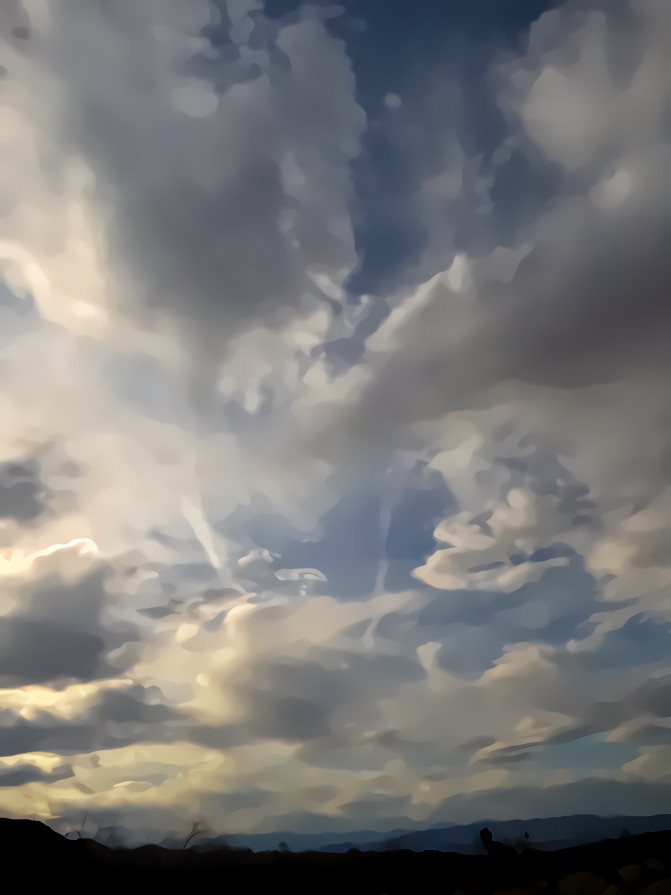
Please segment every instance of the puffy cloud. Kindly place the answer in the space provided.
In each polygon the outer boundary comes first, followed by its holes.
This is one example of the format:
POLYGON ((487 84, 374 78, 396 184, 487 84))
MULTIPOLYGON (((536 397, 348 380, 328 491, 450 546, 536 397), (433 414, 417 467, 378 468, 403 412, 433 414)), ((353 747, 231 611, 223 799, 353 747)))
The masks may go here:
POLYGON ((252 8, 245 14, 203 2, 135 5, 121 0, 112 4, 63 2, 51 9, 46 21, 35 21, 33 67, 43 63, 43 76, 58 75, 63 145, 83 155, 95 178, 96 204, 103 207, 112 260, 124 285, 126 302, 176 311, 180 327, 195 327, 198 341, 218 354, 243 321, 313 300, 321 293, 311 278, 322 276, 337 283, 352 263, 353 247, 347 211, 349 188, 347 162, 356 152, 364 115, 352 98, 353 78, 343 45, 328 37, 321 15, 307 8, 300 20, 279 29, 252 8))

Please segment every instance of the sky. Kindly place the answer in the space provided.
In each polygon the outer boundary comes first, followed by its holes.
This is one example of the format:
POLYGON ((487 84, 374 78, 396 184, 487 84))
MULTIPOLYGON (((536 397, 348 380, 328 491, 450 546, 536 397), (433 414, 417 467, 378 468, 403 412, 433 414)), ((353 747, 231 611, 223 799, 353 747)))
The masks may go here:
POLYGON ((671 176, 671 4, 666 0, 345 0, 340 4, 272 0, 4 0, 0 11, 0 815, 40 818, 56 829, 133 844, 189 834, 195 823, 213 834, 419 829, 435 824, 582 813, 650 815, 667 811, 671 796, 671 176))

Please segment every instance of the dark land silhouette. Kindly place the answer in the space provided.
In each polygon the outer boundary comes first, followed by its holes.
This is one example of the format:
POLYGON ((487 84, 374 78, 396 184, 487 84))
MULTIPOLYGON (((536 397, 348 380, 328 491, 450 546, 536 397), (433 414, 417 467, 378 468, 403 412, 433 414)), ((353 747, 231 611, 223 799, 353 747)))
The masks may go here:
POLYGON ((344 854, 281 851, 265 852, 227 848, 199 851, 194 848, 169 849, 150 844, 137 848, 110 848, 94 840, 65 838, 38 821, 0 819, 4 878, 6 891, 34 891, 38 886, 72 892, 143 891, 151 887, 233 893, 277 892, 368 893, 372 895, 439 892, 457 895, 516 895, 542 893, 546 895, 671 895, 671 831, 652 832, 551 851, 536 850, 520 830, 521 848, 499 843, 488 828, 483 828, 480 837, 486 854, 468 855, 437 851, 360 851, 353 849, 344 854))

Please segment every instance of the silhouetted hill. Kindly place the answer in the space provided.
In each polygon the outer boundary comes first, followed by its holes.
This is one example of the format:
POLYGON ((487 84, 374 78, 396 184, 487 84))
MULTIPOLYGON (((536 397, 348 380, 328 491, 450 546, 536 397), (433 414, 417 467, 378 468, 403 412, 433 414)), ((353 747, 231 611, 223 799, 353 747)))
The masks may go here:
POLYGON ((500 891, 502 895, 572 895, 671 895, 671 831, 661 831, 603 841, 550 852, 530 849, 518 855, 513 849, 493 848, 488 855, 469 855, 433 851, 349 852, 345 854, 260 852, 236 848, 202 852, 190 848, 179 850, 150 845, 135 849, 113 849, 91 840, 68 840, 38 822, 0 820, 4 862, 4 879, 20 879, 20 886, 9 885, 8 891, 62 888, 72 891, 138 892, 150 887, 206 887, 214 891, 239 892, 346 893, 350 895, 404 895, 434 891, 460 895, 475 895, 500 891))
POLYGON ((15 848, 23 848, 26 844, 35 849, 50 851, 49 850, 61 848, 64 838, 42 822, 24 819, 16 820, 4 818, 0 818, 0 844, 6 854, 15 848))

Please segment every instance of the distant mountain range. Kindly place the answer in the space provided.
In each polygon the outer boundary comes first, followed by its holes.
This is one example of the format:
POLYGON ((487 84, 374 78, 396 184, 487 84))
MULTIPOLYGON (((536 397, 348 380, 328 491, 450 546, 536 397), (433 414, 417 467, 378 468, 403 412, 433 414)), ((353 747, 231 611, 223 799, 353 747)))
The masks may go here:
MULTIPOLYGON (((466 825, 440 824, 421 831, 398 829, 383 833, 368 830, 346 833, 323 833, 305 834, 282 831, 270 834, 226 835, 208 839, 195 837, 191 845, 200 851, 225 846, 251 849, 256 852, 276 849, 283 841, 292 852, 312 851, 343 853, 354 847, 362 851, 390 851, 404 849, 417 852, 432 850, 476 854, 483 853, 478 834, 485 825, 491 830, 496 840, 515 844, 522 841, 525 832, 529 834, 528 845, 536 848, 557 849, 605 839, 617 838, 624 834, 636 835, 640 833, 671 830, 671 813, 646 817, 579 815, 504 821, 483 820, 466 825)), ((165 842, 164 845, 184 845, 165 842)))
MULTIPOLYGON (((390 835, 354 847, 379 851, 406 849, 414 851, 435 850, 468 853, 482 853, 479 836, 480 830, 485 826, 491 830, 496 840, 513 844, 523 839, 525 832, 529 834, 528 844, 533 847, 563 848, 601 840, 620 837, 624 832, 634 835, 641 833, 671 829, 671 814, 648 817, 619 816, 604 818, 594 815, 580 815, 550 818, 537 818, 525 820, 497 821, 484 820, 466 825, 453 825, 449 827, 433 827, 427 830, 403 833, 399 836, 390 835)), ((342 852, 343 843, 335 843, 320 850, 342 852)))
MULTIPOLYGON (((239 848, 249 848, 256 852, 277 849, 281 843, 285 843, 290 850, 296 852, 316 850, 323 851, 332 850, 344 852, 353 847, 363 849, 367 843, 378 840, 382 837, 401 837, 414 832, 407 829, 400 828, 384 833, 370 830, 322 833, 297 833, 289 831, 280 831, 271 833, 227 835, 222 835, 212 838, 207 838, 203 835, 194 837, 191 844, 195 849, 200 850, 222 847, 239 848)), ((184 839, 177 840, 172 838, 162 841, 165 847, 182 847, 184 839)))

